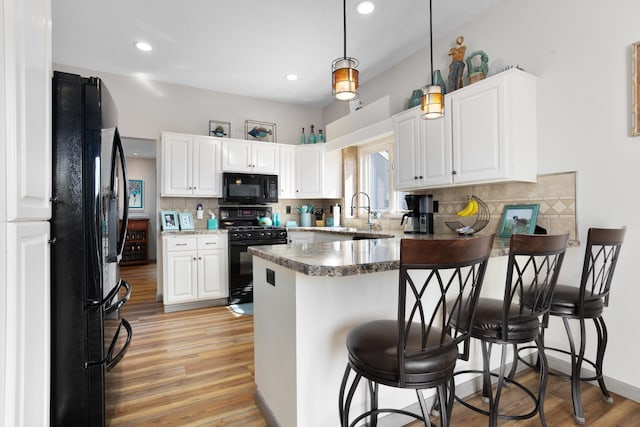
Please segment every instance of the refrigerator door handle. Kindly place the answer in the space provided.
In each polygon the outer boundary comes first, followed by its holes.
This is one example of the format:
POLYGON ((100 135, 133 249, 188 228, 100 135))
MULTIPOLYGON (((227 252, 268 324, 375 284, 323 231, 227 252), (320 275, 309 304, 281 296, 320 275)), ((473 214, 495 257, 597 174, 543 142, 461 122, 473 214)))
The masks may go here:
POLYGON ((105 314, 110 313, 118 309, 128 301, 130 297, 131 293, 131 287, 129 283, 124 280, 120 279, 118 285, 113 288, 104 299, 101 303, 105 306, 104 310, 105 314), (119 292, 123 286, 126 290, 126 294, 120 299, 114 303, 113 300, 119 292))
POLYGON ((86 363, 86 367, 102 365, 106 366, 106 371, 108 371, 115 367, 125 355, 128 350, 132 336, 132 329, 129 323, 126 319, 121 319, 117 330, 111 342, 108 350, 105 359, 101 361, 91 361, 86 363), (127 337, 125 343, 118 353, 114 356, 113 352, 114 352, 122 327, 124 327, 127 333, 127 337))
POLYGON ((120 325, 114 337, 107 353, 106 364, 106 371, 108 372, 118 364, 122 359, 125 355, 128 350, 131 341, 132 335, 132 329, 129 323, 126 319, 121 319, 120 325), (122 326, 126 329, 127 335, 126 341, 125 343, 118 353, 114 355, 113 352, 121 330, 122 326))
MULTIPOLYGON (((118 261, 121 259, 124 248, 128 223, 129 198, 128 191, 128 179, 125 153, 122 144, 118 129, 116 127, 114 138, 111 162, 110 187, 112 197, 116 198, 117 190, 116 168, 117 154, 118 152, 120 162, 122 169, 123 180, 122 187, 123 190, 122 195, 124 204, 122 225, 120 229, 120 233, 117 242, 116 253, 116 257, 118 261)), ((117 204, 116 206, 116 213, 117 211, 117 204)))

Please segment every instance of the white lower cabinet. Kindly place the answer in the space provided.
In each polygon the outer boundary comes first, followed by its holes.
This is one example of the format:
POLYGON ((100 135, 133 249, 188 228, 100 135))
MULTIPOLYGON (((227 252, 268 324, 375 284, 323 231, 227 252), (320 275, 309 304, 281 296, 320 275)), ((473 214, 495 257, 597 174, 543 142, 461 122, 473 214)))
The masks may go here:
POLYGON ((227 237, 225 233, 211 235, 192 235, 188 236, 174 235, 163 236, 163 299, 165 307, 182 303, 191 303, 224 298, 228 298, 228 252, 227 237))

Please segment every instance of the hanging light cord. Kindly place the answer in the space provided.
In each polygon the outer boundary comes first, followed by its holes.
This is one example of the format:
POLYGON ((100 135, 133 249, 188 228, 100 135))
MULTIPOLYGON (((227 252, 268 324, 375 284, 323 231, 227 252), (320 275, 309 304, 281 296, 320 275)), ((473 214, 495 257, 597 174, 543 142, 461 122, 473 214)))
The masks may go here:
POLYGON ((344 45, 344 54, 343 56, 345 60, 347 57, 347 47, 346 34, 347 30, 346 17, 346 0, 343 0, 343 25, 344 45))
MULTIPOLYGON (((433 25, 432 20, 432 0, 429 0, 429 18, 430 22, 429 26, 430 40, 430 68, 431 82, 432 86, 434 84, 433 77, 433 42, 432 29, 433 25)), ((346 43, 345 45, 345 53, 346 51, 346 43)))

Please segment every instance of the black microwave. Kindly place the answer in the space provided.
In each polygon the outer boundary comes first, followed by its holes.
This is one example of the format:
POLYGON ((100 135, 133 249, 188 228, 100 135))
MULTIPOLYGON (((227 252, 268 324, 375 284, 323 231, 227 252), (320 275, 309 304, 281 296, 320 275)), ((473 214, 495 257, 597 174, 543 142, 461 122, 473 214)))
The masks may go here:
POLYGON ((254 174, 236 173, 223 173, 223 203, 257 204, 278 203, 278 179, 277 175, 254 174))

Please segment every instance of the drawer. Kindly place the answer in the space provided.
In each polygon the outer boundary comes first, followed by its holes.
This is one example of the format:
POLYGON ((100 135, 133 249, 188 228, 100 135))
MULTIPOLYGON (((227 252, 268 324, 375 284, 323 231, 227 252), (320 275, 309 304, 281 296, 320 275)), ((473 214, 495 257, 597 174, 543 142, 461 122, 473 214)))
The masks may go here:
POLYGON ((228 237, 227 234, 221 234, 217 235, 202 237, 198 237, 197 241, 198 241, 197 247, 199 250, 206 249, 223 249, 227 247, 227 241, 228 237))
POLYGON ((146 220, 129 219, 127 229, 130 230, 146 230, 147 228, 148 220, 144 219, 146 220))
POLYGON ((169 251, 184 250, 195 250, 197 247, 197 238, 179 237, 169 238, 165 239, 166 245, 165 250, 169 251))

